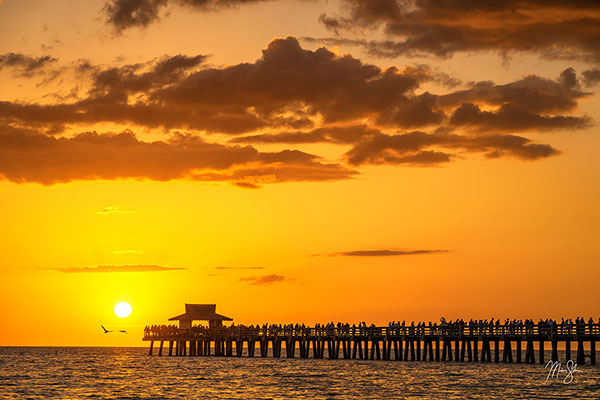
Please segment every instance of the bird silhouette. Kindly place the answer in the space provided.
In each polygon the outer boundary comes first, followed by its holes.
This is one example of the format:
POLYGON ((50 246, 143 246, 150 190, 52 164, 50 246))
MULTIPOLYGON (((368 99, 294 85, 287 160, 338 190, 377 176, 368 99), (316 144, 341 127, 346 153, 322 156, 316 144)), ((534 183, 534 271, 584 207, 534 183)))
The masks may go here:
POLYGON ((120 330, 116 331, 112 330, 107 330, 102 324, 101 327, 103 329, 105 334, 108 333, 110 333, 115 332, 128 334, 129 333, 124 330, 120 330))

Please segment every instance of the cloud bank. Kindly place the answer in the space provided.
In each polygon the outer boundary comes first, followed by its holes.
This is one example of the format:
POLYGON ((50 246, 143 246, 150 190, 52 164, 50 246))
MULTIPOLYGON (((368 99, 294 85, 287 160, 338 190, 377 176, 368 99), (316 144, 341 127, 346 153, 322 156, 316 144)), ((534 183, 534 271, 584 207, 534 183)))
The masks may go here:
POLYGON ((78 180, 112 179, 223 181, 245 188, 257 188, 266 183, 309 181, 316 182, 349 179, 359 174, 357 167, 365 165, 439 166, 473 155, 489 158, 512 158, 531 161, 559 155, 561 151, 550 144, 536 142, 526 137, 531 133, 539 133, 582 130, 595 124, 587 115, 576 115, 579 102, 592 95, 582 87, 597 82, 596 69, 584 70, 581 81, 574 69, 568 67, 554 79, 530 74, 507 84, 486 81, 463 84, 425 65, 381 68, 348 55, 339 56, 324 48, 309 50, 302 48, 295 37, 273 39, 255 62, 219 67, 206 66, 206 55, 184 55, 166 56, 136 64, 101 66, 82 61, 71 67, 88 85, 84 92, 70 101, 62 99, 41 103, 0 100, 0 178, 19 183, 34 182, 47 185, 78 180), (297 149, 301 144, 328 143, 346 148, 343 157, 332 162, 297 149), (107 123, 129 127, 119 133, 84 130, 90 125, 107 123), (446 91, 432 93, 419 89, 427 82, 445 82, 446 91), (164 133, 160 140, 142 140, 147 129, 164 133), (285 145, 286 149, 268 152, 256 148, 266 144, 285 145), (209 139, 214 134, 230 137, 226 142, 209 139))
MULTIPOLYGON (((568 0, 514 0, 492 1, 466 0, 410 0, 406 1, 390 0, 343 0, 340 15, 321 15, 320 21, 331 31, 339 35, 350 35, 350 39, 341 37, 342 43, 362 46, 372 55, 383 57, 412 56, 428 56, 449 57, 458 52, 494 51, 506 56, 516 52, 535 53, 546 59, 578 59, 600 64, 600 47, 596 45, 600 40, 600 8, 595 0, 572 1, 568 0), (361 29, 383 29, 385 39, 366 40, 353 33, 361 29)), ((329 38, 330 43, 335 43, 337 38, 329 38)))

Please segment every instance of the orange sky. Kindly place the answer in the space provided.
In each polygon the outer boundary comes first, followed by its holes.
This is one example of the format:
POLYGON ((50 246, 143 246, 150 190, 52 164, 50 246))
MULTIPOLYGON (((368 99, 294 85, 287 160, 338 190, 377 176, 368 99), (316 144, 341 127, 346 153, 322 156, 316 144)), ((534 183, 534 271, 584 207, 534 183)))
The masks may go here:
POLYGON ((510 1, 506 9, 465 0, 440 8, 421 0, 405 10, 393 1, 244 1, 171 0, 154 9, 150 1, 3 0, 0 4, 0 270, 2 279, 0 345, 141 345, 143 325, 162 323, 183 311, 184 303, 217 303, 217 311, 242 324, 346 321, 351 323, 472 318, 599 317, 600 202, 599 115, 600 50, 588 44, 600 39, 600 11, 595 5, 510 1), (131 303, 134 312, 126 320, 114 316, 113 306, 121 300, 131 303), (100 323, 111 329, 126 329, 130 335, 102 334, 100 323))

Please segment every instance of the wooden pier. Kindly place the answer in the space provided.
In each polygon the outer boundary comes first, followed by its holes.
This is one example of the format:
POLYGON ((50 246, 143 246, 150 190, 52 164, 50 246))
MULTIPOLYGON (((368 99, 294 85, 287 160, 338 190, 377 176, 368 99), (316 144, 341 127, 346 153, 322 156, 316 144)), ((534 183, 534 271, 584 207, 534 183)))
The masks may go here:
POLYGON ((181 328, 164 326, 147 328, 143 340, 150 342, 149 355, 187 356, 198 357, 214 356, 223 357, 268 357, 270 347, 272 357, 279 358, 284 353, 286 358, 343 359, 412 361, 454 361, 520 363, 544 363, 548 361, 544 352, 546 343, 551 347, 551 361, 562 361, 573 360, 579 365, 596 364, 596 341, 600 340, 600 324, 582 323, 575 325, 566 324, 488 325, 435 325, 374 327, 341 325, 320 327, 307 327, 296 325, 252 327, 235 326, 224 327, 214 323, 209 327, 191 327, 181 328), (564 342, 565 360, 558 360, 558 346, 564 342), (156 341, 159 349, 153 349, 156 341))

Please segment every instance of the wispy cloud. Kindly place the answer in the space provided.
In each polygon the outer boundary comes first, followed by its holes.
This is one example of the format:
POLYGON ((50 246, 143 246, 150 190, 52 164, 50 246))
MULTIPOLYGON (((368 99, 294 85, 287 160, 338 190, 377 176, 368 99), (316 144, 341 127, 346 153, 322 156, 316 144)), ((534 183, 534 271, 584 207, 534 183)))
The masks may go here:
POLYGON ((219 270, 260 270, 265 268, 263 267, 238 267, 220 266, 216 266, 218 267, 214 267, 214 269, 219 270))
POLYGON ((98 214, 102 214, 106 215, 113 214, 127 214, 134 213, 134 211, 121 209, 119 206, 108 206, 99 211, 95 212, 98 214))
POLYGON ((410 255, 414 255, 435 254, 446 253, 450 250, 400 250, 380 249, 375 250, 362 250, 352 251, 338 252, 326 254, 317 254, 313 256, 326 255, 331 257, 334 256, 343 256, 366 257, 405 256, 410 255))
POLYGON ((288 281, 290 279, 280 275, 272 274, 268 275, 253 277, 244 277, 239 279, 239 281, 244 281, 249 282, 254 285, 267 285, 284 281, 288 281))
POLYGON ((131 272, 149 272, 170 271, 187 269, 182 267, 170 267, 150 264, 148 265, 105 265, 86 267, 73 267, 52 269, 54 270, 66 273, 112 273, 116 272, 118 273, 131 272))

